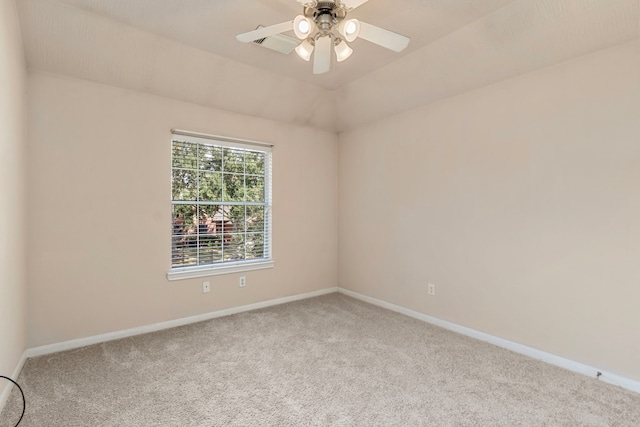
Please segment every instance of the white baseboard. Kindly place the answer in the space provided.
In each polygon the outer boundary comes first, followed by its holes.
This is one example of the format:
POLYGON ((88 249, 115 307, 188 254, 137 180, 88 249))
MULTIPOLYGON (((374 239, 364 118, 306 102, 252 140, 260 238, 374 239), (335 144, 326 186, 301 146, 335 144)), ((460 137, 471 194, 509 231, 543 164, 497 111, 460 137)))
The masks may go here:
MULTIPOLYGON (((3 379, 0 381, 8 383, 0 395, 0 414, 5 406, 12 390, 13 390, 14 384, 3 379)), ((17 381, 20 374, 28 357, 26 352, 24 352, 15 369, 10 378, 17 381)))
POLYGON ((73 340, 28 349, 25 353, 27 358, 36 357, 59 352, 83 347, 123 338, 149 333, 217 318, 234 314, 263 308, 300 300, 337 292, 338 287, 332 287, 312 292, 285 297, 251 304, 217 311, 189 317, 172 320, 144 326, 73 340))
MULTIPOLYGON (((471 337, 562 368, 596 378, 600 372, 599 380, 618 386, 640 394, 640 382, 536 349, 431 316, 371 297, 339 287, 333 287, 316 291, 217 311, 140 327, 32 348, 25 351, 14 373, 12 378, 17 378, 27 358, 36 357, 95 344, 204 321, 216 318, 296 301, 332 293, 339 292, 368 303, 397 312, 422 321, 471 337)), ((12 387, 7 387, 0 396, 0 411, 4 406, 12 387)))
POLYGON ((338 292, 377 306, 388 309, 431 324, 480 340, 553 365, 575 372, 599 379, 607 383, 619 386, 633 392, 640 393, 640 382, 611 373, 574 361, 504 339, 482 332, 415 311, 381 300, 342 288, 338 288, 338 292))

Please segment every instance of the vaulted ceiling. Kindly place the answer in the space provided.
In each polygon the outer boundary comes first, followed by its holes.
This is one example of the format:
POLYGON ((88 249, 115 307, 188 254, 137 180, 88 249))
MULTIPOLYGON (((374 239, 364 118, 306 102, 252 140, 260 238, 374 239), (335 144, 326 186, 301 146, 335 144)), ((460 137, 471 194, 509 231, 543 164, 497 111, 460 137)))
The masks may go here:
POLYGON ((351 17, 409 36, 412 40, 405 52, 395 53, 362 40, 351 43, 355 53, 347 61, 337 64, 326 75, 313 75, 310 63, 302 61, 295 53, 285 55, 254 44, 239 43, 234 36, 260 26, 288 21, 302 11, 302 6, 295 0, 17 0, 28 66, 34 69, 116 86, 264 118, 336 131, 346 130, 380 118, 526 73, 640 37, 640 0, 371 0, 350 13, 351 17))

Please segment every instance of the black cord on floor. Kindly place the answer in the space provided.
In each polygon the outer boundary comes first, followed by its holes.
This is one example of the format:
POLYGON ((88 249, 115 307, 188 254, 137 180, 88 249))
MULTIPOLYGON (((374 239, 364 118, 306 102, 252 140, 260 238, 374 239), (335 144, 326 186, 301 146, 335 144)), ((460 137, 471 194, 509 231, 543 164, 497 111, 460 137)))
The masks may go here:
POLYGON ((12 383, 17 386, 22 396, 23 404, 23 408, 22 413, 20 417, 15 426, 16 427, 19 425, 23 418, 26 410, 26 401, 23 390, 22 389, 18 383, 12 379, 8 377, 0 375, 0 378, 4 378, 12 383))

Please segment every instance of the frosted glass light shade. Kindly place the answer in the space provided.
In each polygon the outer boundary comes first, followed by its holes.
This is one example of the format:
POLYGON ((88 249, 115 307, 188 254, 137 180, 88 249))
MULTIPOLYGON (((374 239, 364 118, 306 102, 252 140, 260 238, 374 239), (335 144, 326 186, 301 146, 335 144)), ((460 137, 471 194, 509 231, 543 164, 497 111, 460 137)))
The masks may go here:
POLYGON ((309 61, 313 52, 315 46, 311 44, 308 39, 306 39, 296 47, 295 50, 298 55, 301 58, 306 61, 309 61))
POLYGON ((353 42, 358 36, 360 32, 360 24, 359 20, 355 19, 347 19, 349 20, 344 20, 339 23, 338 29, 339 33, 343 36, 345 40, 349 42, 353 42))
POLYGON ((350 48, 344 40, 343 40, 338 44, 334 47, 334 49, 336 54, 336 58, 338 62, 341 62, 345 60, 350 57, 354 50, 350 48))
POLYGON ((315 29, 315 23, 310 19, 302 15, 298 15, 294 20, 293 26, 294 32, 297 37, 302 40, 306 39, 315 29))

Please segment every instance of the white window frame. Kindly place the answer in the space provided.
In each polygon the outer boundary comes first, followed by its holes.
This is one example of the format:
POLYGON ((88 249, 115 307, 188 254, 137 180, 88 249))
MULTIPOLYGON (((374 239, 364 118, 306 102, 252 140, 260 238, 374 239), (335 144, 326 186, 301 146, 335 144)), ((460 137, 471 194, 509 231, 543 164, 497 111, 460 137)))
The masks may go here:
MULTIPOLYGON (((268 154, 265 164, 265 234, 264 238, 265 244, 265 257, 256 260, 224 261, 213 264, 183 267, 171 267, 171 261, 167 277, 169 281, 236 273, 255 270, 273 268, 275 264, 273 260, 272 246, 272 164, 271 155, 273 145, 267 143, 193 132, 176 129, 171 129, 171 147, 175 138, 179 136, 181 140, 199 144, 213 145, 262 151, 268 154)), ((171 245, 169 249, 171 258, 171 245)), ((174 204, 172 200, 171 210, 174 204)), ((174 168, 172 163, 170 169, 174 168)))

